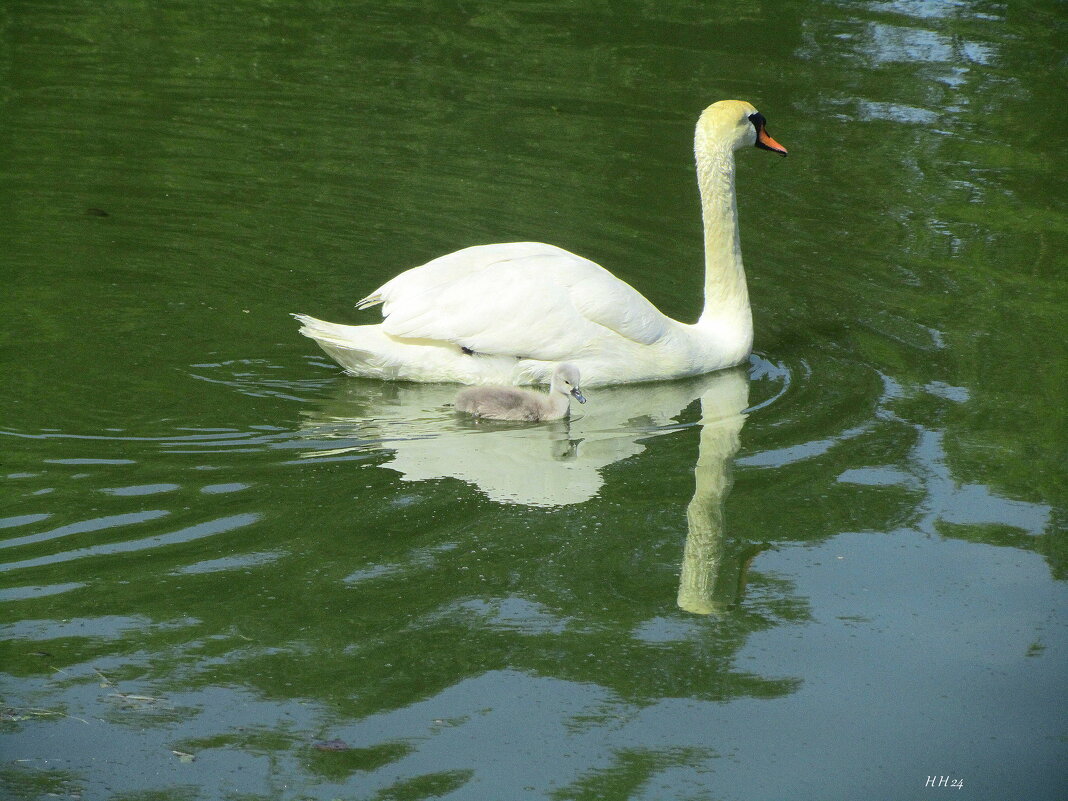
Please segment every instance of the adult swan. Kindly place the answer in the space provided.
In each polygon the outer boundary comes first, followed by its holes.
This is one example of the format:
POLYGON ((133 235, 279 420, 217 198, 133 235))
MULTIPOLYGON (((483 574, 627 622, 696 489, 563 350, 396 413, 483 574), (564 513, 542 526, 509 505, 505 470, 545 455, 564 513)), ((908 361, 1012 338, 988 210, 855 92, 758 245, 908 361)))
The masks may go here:
POLYGON ((704 373, 738 364, 749 355, 753 338, 751 313, 741 255, 736 201, 734 150, 754 146, 785 155, 787 151, 766 133, 764 117, 747 101, 723 100, 705 108, 696 126, 695 148, 705 239, 705 301, 700 319, 691 326, 666 317, 636 290, 597 264, 557 247, 539 243, 511 243, 468 247, 402 273, 356 304, 362 309, 382 303, 382 324, 353 326, 330 323, 304 315, 294 315, 302 324, 301 333, 313 339, 350 374, 381 379, 432 382, 531 384, 547 382, 557 364, 566 361, 577 365, 586 386, 669 379, 704 373))

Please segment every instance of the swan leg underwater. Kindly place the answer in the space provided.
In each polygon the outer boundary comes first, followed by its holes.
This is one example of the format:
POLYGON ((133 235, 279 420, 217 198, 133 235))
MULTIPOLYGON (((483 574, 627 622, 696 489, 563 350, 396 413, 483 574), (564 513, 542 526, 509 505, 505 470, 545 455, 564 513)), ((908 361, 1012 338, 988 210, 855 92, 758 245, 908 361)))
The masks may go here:
POLYGON ((490 386, 470 387, 463 390, 457 395, 455 406, 458 411, 479 418, 499 420, 535 422, 558 420, 569 416, 571 397, 584 404, 586 400, 580 389, 580 371, 571 363, 562 363, 556 366, 552 374, 548 395, 513 387, 490 386))
POLYGON ((735 189, 735 151, 755 147, 786 155, 788 151, 767 134, 765 117, 746 101, 724 100, 707 107, 697 122, 694 145, 704 233, 705 271, 704 308, 696 324, 683 324, 664 315, 638 291, 593 262, 555 246, 530 241, 467 247, 401 273, 357 303, 359 309, 382 305, 383 322, 370 325, 342 325, 296 313, 303 335, 310 337, 351 375, 389 380, 508 385, 548 383, 558 363, 569 362, 579 369, 587 386, 671 379, 706 373, 740 364, 750 355, 753 339, 752 315, 742 260, 735 189))

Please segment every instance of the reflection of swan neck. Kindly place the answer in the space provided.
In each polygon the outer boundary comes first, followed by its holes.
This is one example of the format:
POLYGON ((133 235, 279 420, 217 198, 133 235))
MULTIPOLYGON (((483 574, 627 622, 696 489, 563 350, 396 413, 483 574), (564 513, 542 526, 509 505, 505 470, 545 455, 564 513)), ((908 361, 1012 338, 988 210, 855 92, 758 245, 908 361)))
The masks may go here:
POLYGON ((706 615, 716 613, 720 610, 713 599, 715 586, 723 556, 723 522, 722 503, 716 500, 710 504, 695 494, 687 509, 688 534, 684 550, 677 603, 680 609, 696 614, 706 615))
POLYGON ((748 398, 748 382, 739 374, 723 377, 738 383, 723 385, 724 392, 707 394, 702 399, 702 422, 698 459, 695 468, 695 492, 687 508, 688 533, 684 550, 677 603, 681 609, 697 614, 715 614, 721 606, 714 599, 717 581, 724 557, 724 522, 723 503, 731 485, 730 464, 740 445, 740 433, 745 421, 744 409, 748 398))
POLYGON ((698 324, 728 323, 751 332, 752 320, 741 250, 735 187, 735 164, 733 150, 722 144, 709 146, 703 131, 699 126, 695 143, 699 191, 701 195, 705 258, 705 287, 704 308, 698 324))

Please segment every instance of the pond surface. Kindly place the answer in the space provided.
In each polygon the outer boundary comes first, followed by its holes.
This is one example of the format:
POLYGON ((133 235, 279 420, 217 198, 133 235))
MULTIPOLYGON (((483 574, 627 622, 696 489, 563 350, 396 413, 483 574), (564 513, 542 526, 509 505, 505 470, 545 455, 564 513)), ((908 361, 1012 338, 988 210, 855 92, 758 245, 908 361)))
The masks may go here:
POLYGON ((0 425, 1 790, 13 799, 716 799, 1059 799, 1068 785, 1065 273, 1066 18, 1063 3, 959 0, 599 3, 448 2, 14 3, 0 11, 0 364, 5 388, 0 425), (727 96, 753 101, 791 157, 740 153, 738 175, 742 236, 756 324, 755 354, 742 368, 687 381, 594 390, 571 424, 471 425, 447 409, 456 388, 377 383, 345 377, 287 317, 297 311, 340 322, 374 321, 352 304, 400 270, 471 243, 547 240, 602 263, 679 320, 700 312, 702 245, 692 154, 693 124, 704 105, 727 96))

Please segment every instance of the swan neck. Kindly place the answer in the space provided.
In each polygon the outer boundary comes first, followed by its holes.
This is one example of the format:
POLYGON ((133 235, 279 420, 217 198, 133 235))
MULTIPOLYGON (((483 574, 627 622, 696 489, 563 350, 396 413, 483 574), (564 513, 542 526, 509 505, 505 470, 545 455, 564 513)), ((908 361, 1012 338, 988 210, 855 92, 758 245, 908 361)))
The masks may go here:
POLYGON ((729 147, 710 145, 703 141, 703 131, 698 131, 696 146, 698 181, 701 196, 704 233, 705 267, 705 289, 704 308, 699 323, 726 322, 751 327, 751 315, 745 274, 742 260, 735 187, 735 162, 733 152, 729 147))

